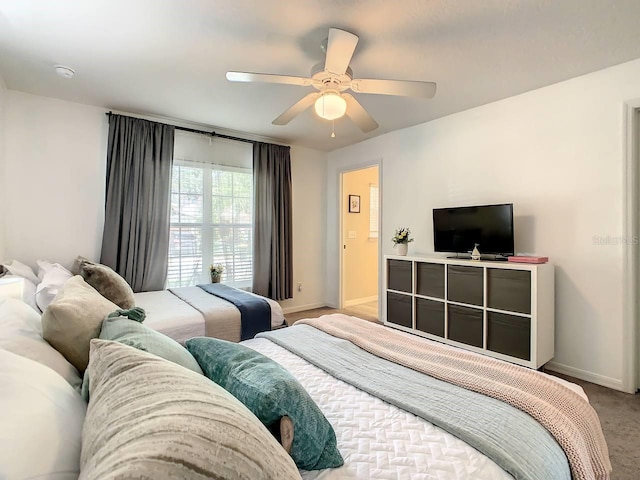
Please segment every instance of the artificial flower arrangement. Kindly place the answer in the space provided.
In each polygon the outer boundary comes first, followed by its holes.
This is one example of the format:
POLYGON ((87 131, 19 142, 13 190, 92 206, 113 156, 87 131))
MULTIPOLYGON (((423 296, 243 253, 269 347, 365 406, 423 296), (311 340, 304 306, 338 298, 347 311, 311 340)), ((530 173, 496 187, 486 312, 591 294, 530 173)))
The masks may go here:
POLYGON ((392 239, 394 246, 400 244, 407 244, 414 241, 414 239, 410 237, 411 232, 409 228, 399 228, 395 230, 395 233, 392 239))
POLYGON ((219 280, 220 277, 225 270, 225 266, 221 264, 211 264, 209 270, 212 281, 216 278, 219 280))

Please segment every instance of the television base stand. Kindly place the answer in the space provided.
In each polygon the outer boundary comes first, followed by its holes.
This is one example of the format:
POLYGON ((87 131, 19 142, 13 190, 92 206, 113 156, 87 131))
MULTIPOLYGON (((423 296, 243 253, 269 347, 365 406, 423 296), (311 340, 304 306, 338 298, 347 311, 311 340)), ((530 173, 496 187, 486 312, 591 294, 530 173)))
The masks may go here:
MULTIPOLYGON (((501 255, 481 255, 480 261, 508 261, 508 257, 501 255)), ((471 260, 471 255, 467 254, 459 254, 452 256, 448 256, 445 258, 450 259, 467 260, 471 260)))
POLYGON ((450 259, 455 259, 466 260, 470 260, 472 256, 468 255, 454 255, 452 256, 448 256, 445 258, 450 259))

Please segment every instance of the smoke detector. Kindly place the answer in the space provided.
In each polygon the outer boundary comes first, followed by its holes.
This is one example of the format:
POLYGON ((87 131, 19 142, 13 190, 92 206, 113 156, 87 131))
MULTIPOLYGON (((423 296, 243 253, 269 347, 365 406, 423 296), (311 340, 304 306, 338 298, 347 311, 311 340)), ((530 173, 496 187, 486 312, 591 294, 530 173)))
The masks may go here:
POLYGON ((75 70, 69 67, 61 65, 55 65, 54 68, 56 73, 60 76, 67 79, 71 79, 75 74, 75 70))

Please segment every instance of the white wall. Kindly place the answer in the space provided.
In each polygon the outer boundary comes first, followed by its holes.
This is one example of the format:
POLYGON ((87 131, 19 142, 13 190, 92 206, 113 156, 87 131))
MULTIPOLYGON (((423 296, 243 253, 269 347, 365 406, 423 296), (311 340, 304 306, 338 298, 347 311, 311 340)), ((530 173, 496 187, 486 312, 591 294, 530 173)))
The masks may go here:
POLYGON ((293 209, 293 267, 294 295, 292 299, 280 302, 285 313, 295 312, 326 305, 325 281, 326 221, 326 169, 327 153, 301 147, 291 146, 291 154, 293 209), (302 291, 298 291, 298 283, 302 283, 302 291))
POLYGON ((594 237, 623 236, 623 149, 624 145, 623 102, 640 98, 640 59, 624 64, 376 138, 330 153, 328 162, 327 269, 328 301, 335 303, 337 298, 337 171, 348 166, 383 158, 381 189, 382 203, 382 246, 384 255, 393 253, 391 239, 395 227, 411 227, 415 241, 410 247, 412 254, 428 254, 433 252, 431 208, 509 202, 514 202, 516 251, 548 255, 556 268, 556 354, 551 368, 614 388, 622 388, 623 250, 626 246, 599 243, 594 237))
POLYGON ((37 259, 46 259, 70 266, 77 255, 99 259, 103 227, 107 132, 107 119, 104 109, 8 90, 6 109, 5 150, 5 197, 7 204, 5 215, 5 260, 18 259, 34 266, 37 259))
POLYGON ((1 263, 4 257, 5 227, 5 213, 6 209, 5 192, 6 187, 5 162, 5 141, 4 143, 6 125, 5 120, 6 101, 7 91, 2 76, 0 76, 0 261, 1 263))

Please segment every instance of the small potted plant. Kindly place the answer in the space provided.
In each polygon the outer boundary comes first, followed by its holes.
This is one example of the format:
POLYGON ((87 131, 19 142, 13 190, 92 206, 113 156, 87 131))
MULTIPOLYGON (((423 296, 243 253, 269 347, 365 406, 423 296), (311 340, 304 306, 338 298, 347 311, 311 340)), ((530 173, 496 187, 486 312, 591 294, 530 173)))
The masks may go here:
POLYGON ((217 265, 212 264, 211 266, 210 264, 210 275, 211 283, 219 283, 221 278, 222 273, 226 270, 225 269, 224 265, 220 264, 215 264, 217 265))
POLYGON ((408 243, 412 242, 415 240, 410 236, 411 232, 409 228, 399 228, 395 230, 392 240, 394 244, 394 248, 397 247, 398 255, 406 255, 408 250, 408 243))

